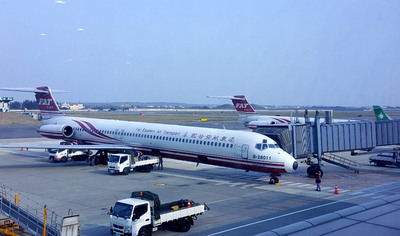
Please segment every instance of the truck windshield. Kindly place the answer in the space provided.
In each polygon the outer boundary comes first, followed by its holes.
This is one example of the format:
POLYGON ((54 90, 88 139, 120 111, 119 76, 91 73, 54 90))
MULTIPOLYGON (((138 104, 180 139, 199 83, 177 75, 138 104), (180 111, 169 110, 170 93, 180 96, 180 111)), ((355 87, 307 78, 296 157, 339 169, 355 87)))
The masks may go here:
POLYGON ((57 153, 58 149, 49 149, 48 152, 50 153, 54 153, 52 154, 57 153))
POLYGON ((115 155, 111 155, 109 158, 109 162, 118 163, 119 161, 119 156, 115 155))
POLYGON ((112 215, 114 215, 118 217, 122 217, 126 219, 130 218, 132 213, 133 206, 128 204, 122 203, 117 202, 114 207, 112 215))
POLYGON ((49 149, 48 152, 51 153, 63 152, 65 149, 49 149))

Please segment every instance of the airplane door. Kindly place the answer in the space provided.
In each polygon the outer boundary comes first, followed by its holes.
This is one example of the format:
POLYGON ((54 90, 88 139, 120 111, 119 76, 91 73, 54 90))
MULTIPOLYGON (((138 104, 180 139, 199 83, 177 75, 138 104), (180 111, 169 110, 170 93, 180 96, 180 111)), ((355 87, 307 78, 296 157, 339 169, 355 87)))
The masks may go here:
POLYGON ((243 159, 248 159, 248 155, 249 145, 245 144, 243 145, 242 146, 241 155, 243 159))

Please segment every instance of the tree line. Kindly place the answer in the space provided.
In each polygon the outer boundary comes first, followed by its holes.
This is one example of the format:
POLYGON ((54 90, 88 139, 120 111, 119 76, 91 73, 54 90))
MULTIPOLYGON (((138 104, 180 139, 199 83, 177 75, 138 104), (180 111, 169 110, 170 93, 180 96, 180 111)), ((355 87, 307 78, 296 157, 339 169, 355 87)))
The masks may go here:
POLYGON ((21 103, 22 102, 15 101, 10 103, 10 109, 23 110, 25 109, 30 110, 35 110, 39 109, 39 108, 38 104, 36 100, 34 101, 30 100, 26 100, 21 103))

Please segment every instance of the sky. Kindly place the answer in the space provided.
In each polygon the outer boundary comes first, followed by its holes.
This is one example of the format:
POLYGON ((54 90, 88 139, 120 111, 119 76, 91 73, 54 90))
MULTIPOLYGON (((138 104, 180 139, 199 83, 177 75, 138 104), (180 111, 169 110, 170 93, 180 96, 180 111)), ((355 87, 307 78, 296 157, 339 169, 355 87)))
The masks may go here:
MULTIPOLYGON (((301 0, 248 0, 115 0, 111 1, 97 0, 0 0, 0 88, 48 86, 56 90, 65 90, 70 92, 53 94, 58 102, 175 102, 199 104, 225 104, 231 102, 218 99, 209 99, 206 95, 246 95, 250 103, 264 105, 314 105, 337 106, 368 106, 376 104, 399 107, 400 63, 400 1, 396 0, 301 0)), ((34 99, 33 94, 0 91, 0 96, 13 96, 15 100, 34 99)))

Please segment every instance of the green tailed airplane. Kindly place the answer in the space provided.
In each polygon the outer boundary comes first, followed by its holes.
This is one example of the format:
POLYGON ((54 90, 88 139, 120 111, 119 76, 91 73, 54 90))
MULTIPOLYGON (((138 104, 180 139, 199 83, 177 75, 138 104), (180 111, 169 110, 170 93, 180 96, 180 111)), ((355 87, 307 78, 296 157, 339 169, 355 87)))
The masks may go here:
POLYGON ((392 118, 384 112, 384 111, 381 106, 375 105, 373 107, 376 118, 378 121, 387 120, 392 120, 392 118))

